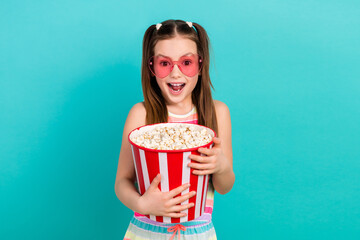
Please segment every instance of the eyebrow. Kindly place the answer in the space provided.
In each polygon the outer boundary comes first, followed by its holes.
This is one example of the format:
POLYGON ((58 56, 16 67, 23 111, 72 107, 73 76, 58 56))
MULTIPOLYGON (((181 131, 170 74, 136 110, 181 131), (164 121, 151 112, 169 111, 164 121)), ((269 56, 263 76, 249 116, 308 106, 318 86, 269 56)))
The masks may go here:
MULTIPOLYGON (((180 57, 190 55, 194 55, 194 53, 190 52, 189 52, 185 54, 180 57)), ((156 55, 158 56, 165 57, 170 58, 171 58, 171 57, 161 54, 156 55)))

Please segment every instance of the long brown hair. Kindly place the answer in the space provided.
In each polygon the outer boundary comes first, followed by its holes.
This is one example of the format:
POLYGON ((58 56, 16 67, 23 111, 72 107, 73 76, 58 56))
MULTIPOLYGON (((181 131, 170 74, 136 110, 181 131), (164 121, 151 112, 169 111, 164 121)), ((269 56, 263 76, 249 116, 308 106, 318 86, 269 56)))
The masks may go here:
POLYGON ((209 73, 209 65, 210 61, 209 50, 210 43, 205 29, 200 25, 196 23, 192 23, 193 27, 190 27, 185 21, 179 20, 168 20, 161 23, 161 27, 157 31, 156 25, 152 25, 145 31, 143 42, 142 67, 141 73, 143 94, 146 112, 146 124, 160 123, 168 121, 168 113, 164 98, 158 85, 155 76, 152 75, 148 67, 148 61, 150 57, 154 55, 154 47, 159 40, 169 39, 174 37, 178 34, 196 42, 198 54, 202 59, 202 66, 198 81, 192 93, 192 101, 196 108, 198 116, 198 124, 206 126, 213 129, 216 133, 218 129, 216 114, 211 92, 212 85, 209 73))

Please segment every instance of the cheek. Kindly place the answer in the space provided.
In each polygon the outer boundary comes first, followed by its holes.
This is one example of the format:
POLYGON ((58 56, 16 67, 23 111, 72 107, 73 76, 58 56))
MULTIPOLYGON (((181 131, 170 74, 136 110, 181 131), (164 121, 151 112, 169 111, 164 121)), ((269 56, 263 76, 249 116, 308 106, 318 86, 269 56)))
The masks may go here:
POLYGON ((167 78, 161 79, 160 79, 156 77, 156 81, 159 87, 162 88, 166 85, 166 80, 165 79, 167 78))
POLYGON ((190 83, 191 89, 193 90, 197 84, 199 80, 198 81, 198 76, 194 77, 192 77, 190 83))

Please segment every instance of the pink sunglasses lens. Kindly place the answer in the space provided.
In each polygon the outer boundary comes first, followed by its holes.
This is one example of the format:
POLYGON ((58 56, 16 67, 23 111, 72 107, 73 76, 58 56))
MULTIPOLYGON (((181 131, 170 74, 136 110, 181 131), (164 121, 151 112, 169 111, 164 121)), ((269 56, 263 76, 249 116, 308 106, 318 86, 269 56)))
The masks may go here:
POLYGON ((153 61, 154 65, 154 74, 159 77, 162 78, 163 78, 170 74, 171 70, 172 70, 173 64, 172 60, 170 58, 162 57, 154 57, 153 61))
POLYGON ((170 58, 160 56, 156 57, 152 57, 149 62, 150 69, 154 75, 155 75, 160 78, 163 78, 169 75, 173 69, 174 64, 177 64, 181 72, 185 75, 191 77, 195 76, 199 72, 200 68, 199 62, 199 57, 196 55, 192 55, 188 56, 184 56, 182 57, 177 61, 173 62, 170 58))
POLYGON ((199 57, 196 55, 191 55, 189 56, 185 56, 181 57, 179 61, 179 67, 182 72, 183 73, 187 76, 191 77, 196 75, 199 71, 199 57))

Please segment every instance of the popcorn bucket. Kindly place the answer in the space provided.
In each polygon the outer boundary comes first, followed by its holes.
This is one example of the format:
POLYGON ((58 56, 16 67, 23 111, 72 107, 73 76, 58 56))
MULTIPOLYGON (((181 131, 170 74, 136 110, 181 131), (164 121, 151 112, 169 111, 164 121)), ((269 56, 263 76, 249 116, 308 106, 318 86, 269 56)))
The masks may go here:
POLYGON ((132 151, 138 186, 138 190, 141 195, 148 189, 152 181, 159 172, 161 175, 161 182, 159 185, 159 189, 163 192, 168 192, 184 184, 189 183, 192 185, 177 196, 183 195, 192 191, 196 191, 196 195, 181 204, 194 203, 194 207, 181 211, 188 214, 184 217, 178 218, 165 217, 159 216, 147 215, 145 216, 155 221, 167 223, 180 223, 193 220, 202 215, 205 209, 206 198, 209 178, 209 175, 195 175, 191 173, 191 169, 187 166, 190 162, 194 162, 189 157, 190 154, 199 155, 198 148, 211 148, 213 144, 212 141, 205 145, 193 148, 177 150, 159 150, 142 147, 134 143, 130 138, 146 131, 150 131, 158 127, 166 126, 171 127, 175 126, 179 124, 193 126, 200 130, 206 129, 214 138, 215 132, 209 128, 200 125, 185 123, 162 123, 158 124, 147 125, 137 128, 130 132, 128 138, 131 145, 132 151))

